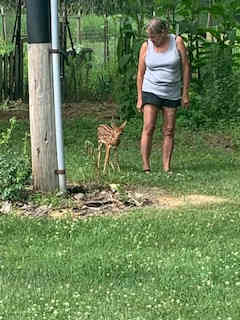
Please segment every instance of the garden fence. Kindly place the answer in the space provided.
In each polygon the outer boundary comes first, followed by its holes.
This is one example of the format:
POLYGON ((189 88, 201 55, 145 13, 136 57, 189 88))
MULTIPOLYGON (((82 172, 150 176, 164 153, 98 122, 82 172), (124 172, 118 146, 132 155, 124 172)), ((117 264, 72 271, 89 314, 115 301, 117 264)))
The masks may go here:
POLYGON ((14 52, 7 53, 3 55, 0 55, 0 102, 8 100, 16 100, 20 98, 23 99, 24 97, 24 85, 23 76, 24 72, 23 55, 23 45, 21 44, 20 48, 14 52))

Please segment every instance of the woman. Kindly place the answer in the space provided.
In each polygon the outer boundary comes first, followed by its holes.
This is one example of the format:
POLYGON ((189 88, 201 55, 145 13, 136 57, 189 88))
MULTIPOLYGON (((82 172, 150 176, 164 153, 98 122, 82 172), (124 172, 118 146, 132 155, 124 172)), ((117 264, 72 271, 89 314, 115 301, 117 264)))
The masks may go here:
POLYGON ((143 117, 144 121, 141 140, 141 152, 144 172, 150 172, 150 157, 152 146, 152 139, 155 128, 158 113, 160 109, 163 117, 163 133, 162 156, 162 164, 164 172, 170 172, 171 159, 174 145, 174 139, 176 116, 177 109, 180 105, 187 108, 189 107, 189 95, 190 69, 185 46, 182 38, 168 33, 168 29, 166 23, 157 18, 153 18, 147 25, 148 40, 143 43, 140 50, 137 79, 137 89, 138 93, 137 108, 139 112, 143 111, 143 117))

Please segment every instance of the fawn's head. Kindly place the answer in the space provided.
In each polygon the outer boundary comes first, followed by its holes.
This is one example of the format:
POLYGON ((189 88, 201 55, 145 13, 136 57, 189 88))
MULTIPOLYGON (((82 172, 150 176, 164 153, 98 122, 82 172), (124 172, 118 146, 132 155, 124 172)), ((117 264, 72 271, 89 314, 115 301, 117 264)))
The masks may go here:
POLYGON ((121 135, 124 130, 124 129, 126 125, 127 121, 125 121, 119 126, 118 126, 114 123, 112 121, 111 125, 113 129, 113 130, 116 134, 121 135))
POLYGON ((114 145, 118 145, 120 142, 120 137, 123 132, 126 125, 127 121, 124 121, 119 127, 115 124, 113 123, 111 124, 113 131, 113 139, 112 144, 114 145))
POLYGON ((100 125, 98 128, 98 140, 100 143, 104 143, 106 145, 113 146, 117 147, 119 145, 120 141, 120 137, 126 125, 127 121, 125 121, 119 126, 113 123, 111 123, 111 126, 105 125, 100 125))
POLYGON ((117 132, 121 134, 123 131, 126 125, 127 121, 124 121, 119 127, 114 123, 112 121, 111 125, 113 129, 114 132, 117 132))

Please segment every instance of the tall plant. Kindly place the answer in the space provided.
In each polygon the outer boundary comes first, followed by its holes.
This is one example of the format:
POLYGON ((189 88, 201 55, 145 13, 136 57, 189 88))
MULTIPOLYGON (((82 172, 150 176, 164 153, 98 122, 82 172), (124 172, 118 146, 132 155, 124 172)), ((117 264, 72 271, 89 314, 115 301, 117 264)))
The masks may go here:
POLYGON ((117 71, 118 73, 117 80, 115 83, 115 97, 120 107, 119 111, 122 118, 128 119, 135 114, 135 109, 134 107, 136 103, 136 75, 137 57, 139 48, 138 43, 136 31, 134 31, 133 26, 132 20, 127 16, 123 16, 121 19, 119 35, 117 50, 117 64, 118 66, 117 71))
POLYGON ((145 19, 153 14, 153 0, 126 0, 121 2, 119 7, 122 13, 119 34, 117 53, 118 60, 118 75, 115 87, 115 97, 120 107, 120 117, 123 118, 128 119, 136 114, 136 80, 138 57, 139 52, 144 36, 145 19))

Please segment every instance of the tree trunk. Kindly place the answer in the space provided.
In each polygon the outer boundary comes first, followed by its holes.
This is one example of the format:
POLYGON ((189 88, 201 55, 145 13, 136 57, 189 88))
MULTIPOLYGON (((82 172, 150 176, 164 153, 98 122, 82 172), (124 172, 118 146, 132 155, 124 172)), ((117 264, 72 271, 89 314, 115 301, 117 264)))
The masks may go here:
POLYGON ((37 44, 29 44, 28 49, 29 91, 30 128, 31 134, 32 165, 33 189, 45 192, 55 192, 58 188, 58 178, 55 172, 57 168, 57 160, 56 139, 55 122, 53 100, 51 59, 49 54, 50 44, 46 43, 42 44, 35 43, 37 44))

